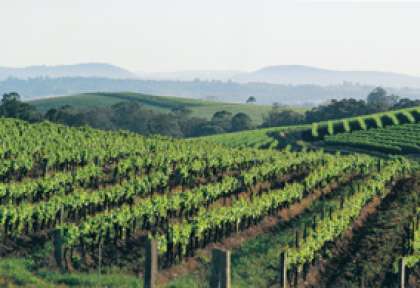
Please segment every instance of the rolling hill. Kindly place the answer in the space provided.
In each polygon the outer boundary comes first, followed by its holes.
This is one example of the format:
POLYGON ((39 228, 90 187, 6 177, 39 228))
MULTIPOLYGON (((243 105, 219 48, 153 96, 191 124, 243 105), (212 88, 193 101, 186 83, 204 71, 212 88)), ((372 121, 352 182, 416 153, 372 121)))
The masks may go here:
POLYGON ((106 107, 124 101, 135 101, 143 105, 148 108, 164 112, 168 112, 173 108, 183 106, 191 110, 193 116, 202 117, 210 119, 215 112, 223 110, 229 111, 233 113, 244 112, 250 116, 256 124, 261 124, 263 115, 271 109, 271 106, 265 105, 243 104, 216 102, 201 100, 184 98, 161 96, 156 96, 137 93, 88 93, 71 96, 48 98, 30 101, 30 103, 36 106, 39 110, 44 112, 52 108, 56 108, 65 105, 69 105, 80 108, 106 107))

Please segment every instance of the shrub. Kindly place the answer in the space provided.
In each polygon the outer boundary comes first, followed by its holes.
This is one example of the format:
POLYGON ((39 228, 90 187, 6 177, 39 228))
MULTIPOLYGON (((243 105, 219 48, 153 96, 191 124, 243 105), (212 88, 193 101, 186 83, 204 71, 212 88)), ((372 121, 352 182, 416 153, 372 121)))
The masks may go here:
POLYGON ((312 126, 312 136, 313 138, 317 138, 319 137, 318 128, 318 123, 313 123, 312 126))
POLYGON ((344 132, 351 132, 351 129, 349 121, 350 120, 344 119, 342 123, 343 123, 344 132))
POLYGON ((364 118, 360 117, 358 117, 357 120, 359 124, 361 130, 367 130, 367 126, 364 118))
POLYGON ((327 124, 327 131, 329 135, 334 135, 334 123, 332 121, 328 121, 327 124))
POLYGON ((383 128, 383 125, 381 117, 378 115, 376 115, 372 117, 373 120, 376 126, 376 128, 383 128))

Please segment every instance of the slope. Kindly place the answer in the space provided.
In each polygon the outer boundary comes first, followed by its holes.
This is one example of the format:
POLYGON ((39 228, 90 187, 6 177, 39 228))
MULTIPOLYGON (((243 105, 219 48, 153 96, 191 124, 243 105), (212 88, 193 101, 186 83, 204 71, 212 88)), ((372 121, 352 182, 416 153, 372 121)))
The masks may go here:
POLYGON ((30 101, 30 103, 36 106, 39 110, 44 112, 52 108, 56 108, 65 105, 70 105, 79 108, 84 108, 107 107, 119 102, 128 101, 135 101, 143 105, 148 108, 168 113, 171 109, 182 106, 192 110, 192 116, 203 117, 210 119, 215 112, 225 110, 234 113, 243 112, 249 115, 253 120, 257 124, 261 123, 263 115, 271 109, 271 106, 265 105, 243 104, 232 103, 214 102, 196 99, 181 98, 177 97, 157 96, 135 93, 130 93, 90 93, 71 96, 49 98, 30 101))

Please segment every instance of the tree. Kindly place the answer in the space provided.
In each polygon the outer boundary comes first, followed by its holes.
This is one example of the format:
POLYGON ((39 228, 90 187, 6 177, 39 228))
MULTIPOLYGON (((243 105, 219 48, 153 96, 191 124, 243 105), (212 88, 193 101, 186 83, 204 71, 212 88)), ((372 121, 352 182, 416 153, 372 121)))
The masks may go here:
POLYGON ((413 107, 420 106, 420 100, 413 100, 406 98, 402 98, 394 105, 393 105, 392 109, 400 109, 413 107))
POLYGON ((247 99, 246 103, 255 103, 256 101, 256 97, 252 96, 251 96, 247 99))
POLYGON ((221 127, 222 129, 226 131, 230 131, 232 126, 231 122, 232 120, 232 113, 228 111, 224 110, 220 111, 218 111, 214 113, 211 120, 211 124, 217 126, 221 127))
POLYGON ((9 92, 11 93, 7 93, 3 94, 2 103, 2 105, 9 103, 14 102, 20 101, 21 97, 20 96, 17 92, 9 92))
POLYGON ((291 110, 285 110, 281 111, 276 107, 273 106, 273 108, 264 119, 264 121, 262 125, 264 127, 271 127, 289 125, 294 125, 303 123, 304 119, 304 115, 295 111, 291 110))
POLYGON ((367 104, 374 109, 375 109, 375 112, 379 112, 387 110, 398 102, 399 97, 395 95, 388 95, 386 90, 381 87, 377 87, 372 92, 371 91, 367 97, 367 104))
POLYGON ((327 120, 344 118, 367 114, 374 112, 374 109, 368 106, 365 101, 361 100, 349 99, 337 100, 333 99, 329 104, 325 105, 321 105, 310 110, 305 113, 305 122, 309 123, 327 120))
POLYGON ((200 131, 197 133, 200 133, 194 136, 200 136, 218 134, 226 132, 219 126, 208 124, 200 127, 200 131))
POLYGON ((8 117, 12 118, 16 118, 31 122, 36 122, 42 120, 42 115, 37 110, 35 106, 20 101, 20 96, 17 92, 8 93, 4 94, 1 101, 0 112, 0 116, 8 117))
POLYGON ((232 131, 237 131, 248 130, 252 128, 253 128, 252 121, 252 119, 246 114, 241 112, 239 113, 238 113, 234 116, 233 117, 231 123, 232 121, 232 131))
POLYGON ((184 106, 177 106, 173 108, 172 107, 171 112, 175 114, 175 116, 180 117, 187 117, 191 115, 193 111, 184 106))

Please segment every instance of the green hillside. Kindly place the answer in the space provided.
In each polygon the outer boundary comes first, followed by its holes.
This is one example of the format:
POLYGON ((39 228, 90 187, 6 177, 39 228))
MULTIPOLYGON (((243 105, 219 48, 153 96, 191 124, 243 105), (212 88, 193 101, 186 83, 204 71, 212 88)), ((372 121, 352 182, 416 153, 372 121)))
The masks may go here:
POLYGON ((374 150, 379 152, 395 154, 420 154, 420 123, 415 124, 408 124, 393 126, 389 126, 384 128, 356 131, 352 133, 343 133, 332 136, 327 136, 324 142, 328 145, 351 147, 361 149, 374 150))
POLYGON ((42 99, 29 101, 40 110, 44 112, 52 108, 56 108, 65 105, 70 105, 79 108, 107 107, 122 101, 136 101, 148 108, 164 112, 167 112, 176 107, 183 106, 193 111, 193 116, 202 117, 210 119, 215 112, 223 110, 229 111, 233 113, 243 112, 251 116, 256 124, 261 124, 263 115, 271 109, 271 106, 266 105, 246 104, 228 103, 207 101, 198 99, 193 99, 162 96, 156 96, 137 93, 89 93, 77 95, 42 99))
POLYGON ((281 148, 287 144, 285 143, 281 143, 286 141, 291 136, 287 133, 303 131, 311 126, 307 125, 297 125, 295 126, 289 126, 268 128, 245 131, 238 132, 232 133, 227 133, 208 136, 200 137, 197 139, 203 140, 214 143, 219 144, 232 148, 242 148, 246 147, 259 148, 265 149, 266 148, 278 148, 280 144, 281 148))
POLYGON ((420 118, 420 107, 410 108, 355 117, 328 121, 304 125, 277 127, 232 133, 228 133, 202 137, 200 139, 219 144, 232 148, 241 148, 245 147, 262 148, 283 148, 289 145, 302 147, 305 146, 312 146, 312 142, 317 141, 316 146, 343 146, 384 152, 394 154, 398 154, 419 153, 420 149, 418 130, 420 118))

